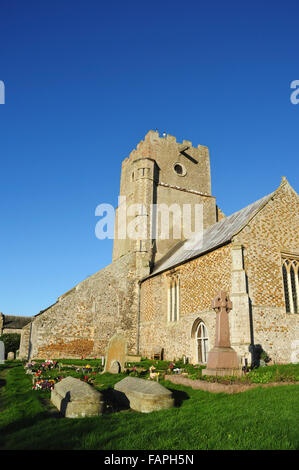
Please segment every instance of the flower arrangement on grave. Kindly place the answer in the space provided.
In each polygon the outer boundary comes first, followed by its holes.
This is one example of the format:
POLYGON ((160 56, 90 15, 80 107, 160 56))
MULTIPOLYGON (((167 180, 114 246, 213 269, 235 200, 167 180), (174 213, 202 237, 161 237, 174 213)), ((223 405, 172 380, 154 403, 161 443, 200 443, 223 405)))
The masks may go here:
POLYGON ((150 373, 150 379, 154 380, 154 379, 158 381, 158 380, 160 373, 158 372, 154 372, 152 371, 157 369, 153 366, 152 365, 149 369, 150 373))
POLYGON ((86 374, 83 379, 81 379, 82 381, 91 385, 93 385, 93 383, 95 379, 95 377, 86 376, 86 374))
POLYGON ((57 361, 49 360, 49 359, 47 360, 41 364, 41 367, 46 370, 48 369, 52 369, 57 367, 58 364, 57 361))
POLYGON ((63 377, 49 378, 43 378, 39 377, 39 379, 34 382, 32 388, 33 390, 46 391, 48 390, 51 391, 54 389, 54 385, 58 382, 62 380, 63 377))
POLYGON ((56 361, 51 360, 47 360, 41 363, 37 363, 36 361, 32 361, 25 364, 24 368, 25 368, 27 374, 40 372, 42 369, 42 371, 56 368, 58 366, 58 362, 56 361))
POLYGON ((137 375, 138 375, 137 369, 135 365, 129 372, 129 375, 134 375, 132 376, 137 375))

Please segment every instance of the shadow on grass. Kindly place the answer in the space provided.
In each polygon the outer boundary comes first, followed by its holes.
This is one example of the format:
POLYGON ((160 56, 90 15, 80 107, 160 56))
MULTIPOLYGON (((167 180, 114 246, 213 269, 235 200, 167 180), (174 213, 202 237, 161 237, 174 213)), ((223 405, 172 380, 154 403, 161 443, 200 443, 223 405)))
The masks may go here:
POLYGON ((6 380, 2 378, 0 378, 0 388, 4 387, 6 384, 6 380))
POLYGON ((47 419, 49 419, 49 413, 48 411, 44 411, 40 413, 31 417, 25 417, 21 419, 15 421, 1 428, 0 447, 1 449, 5 442, 4 437, 6 435, 34 425, 38 422, 43 421, 47 419))
POLYGON ((175 402, 174 405, 175 407, 179 407, 182 405, 183 401, 187 400, 190 398, 188 394, 184 391, 168 388, 169 391, 171 391, 175 402))
POLYGON ((119 397, 117 392, 111 387, 107 388, 101 392, 103 396, 104 403, 104 407, 103 414, 109 414, 122 411, 128 410, 130 409, 130 405, 128 400, 123 400, 119 397))

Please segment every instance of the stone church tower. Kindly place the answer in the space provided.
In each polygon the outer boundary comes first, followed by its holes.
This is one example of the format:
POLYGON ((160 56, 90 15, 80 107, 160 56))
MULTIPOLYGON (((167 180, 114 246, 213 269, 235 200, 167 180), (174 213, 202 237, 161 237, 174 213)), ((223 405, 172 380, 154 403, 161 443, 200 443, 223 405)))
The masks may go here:
POLYGON ((211 182, 209 153, 208 148, 200 145, 196 148, 192 147, 192 143, 185 140, 181 143, 177 143, 175 137, 168 135, 160 139, 158 132, 150 131, 132 152, 122 163, 120 190, 120 204, 116 212, 115 235, 113 254, 113 261, 129 253, 136 253, 138 277, 148 276, 153 265, 157 264, 169 251, 172 247, 185 238, 183 228, 186 218, 183 220, 184 207, 189 206, 190 222, 190 230, 195 229, 196 204, 198 208, 197 214, 201 217, 202 228, 206 228, 217 221, 217 211, 215 199, 211 194, 211 182), (133 227, 142 228, 144 232, 132 240, 125 228, 125 224, 127 229, 133 227), (170 230, 162 230, 162 222, 166 223, 165 228, 170 230), (126 232, 128 236, 121 238, 126 232))

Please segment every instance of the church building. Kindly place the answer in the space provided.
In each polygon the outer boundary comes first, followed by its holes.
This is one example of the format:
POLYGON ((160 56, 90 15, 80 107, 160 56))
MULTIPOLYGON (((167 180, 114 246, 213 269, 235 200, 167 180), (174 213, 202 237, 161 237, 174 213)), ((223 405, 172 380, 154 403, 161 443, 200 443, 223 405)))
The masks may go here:
POLYGON ((168 135, 161 137, 157 131, 149 131, 145 137, 122 163, 119 200, 115 221, 115 232, 112 263, 59 297, 56 303, 34 316, 31 322, 22 329, 20 358, 88 358, 104 356, 110 339, 116 333, 121 333, 128 340, 128 354, 150 358, 159 351, 165 359, 171 361, 185 356, 192 363, 206 363, 215 339, 216 314, 211 305, 212 300, 220 290, 227 291, 232 302, 232 309, 229 314, 231 345, 237 352, 240 364, 251 363, 251 351, 259 344, 275 363, 299 362, 299 248, 298 225, 299 201, 298 196, 285 177, 274 191, 226 218, 216 203, 216 198, 211 192, 211 183, 209 149, 204 146, 193 147, 190 141, 177 142, 175 137, 168 135), (190 235, 184 230, 188 224, 190 235))

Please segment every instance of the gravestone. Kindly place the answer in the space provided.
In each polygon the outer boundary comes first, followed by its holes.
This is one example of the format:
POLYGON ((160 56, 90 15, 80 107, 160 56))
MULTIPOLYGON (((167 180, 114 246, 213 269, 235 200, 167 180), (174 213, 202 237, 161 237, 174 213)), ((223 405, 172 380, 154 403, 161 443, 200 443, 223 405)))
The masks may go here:
POLYGON ((87 383, 70 376, 55 384, 54 388, 51 392, 51 401, 66 418, 78 418, 90 416, 97 416, 102 414, 104 404, 102 394, 87 383))
POLYGON ((114 373, 118 373, 124 370, 125 365, 127 358, 127 351, 128 347, 127 345, 127 341, 125 337, 122 333, 116 333, 110 340, 108 344, 105 361, 104 373, 107 372, 114 373))
POLYGON ((3 342, 4 341, 0 341, 0 364, 4 364, 5 362, 5 346, 3 342))
POLYGON ((229 320, 228 316, 229 312, 232 308, 232 304, 226 292, 221 291, 212 302, 212 307, 216 312, 216 322, 215 345, 213 349, 208 354, 207 368, 202 371, 202 375, 213 375, 217 376, 232 375, 242 375, 242 370, 239 363, 236 351, 231 346, 230 341, 229 320))
POLYGON ((14 360, 15 358, 14 352, 9 352, 7 356, 7 359, 10 360, 14 360))
POLYGON ((109 367, 109 372, 115 374, 120 373, 121 371, 121 366, 119 362, 117 361, 113 361, 111 364, 110 369, 109 367))
POLYGON ((172 408, 174 405, 174 399, 171 392, 160 384, 159 383, 133 377, 127 377, 114 385, 114 395, 117 401, 124 406, 128 406, 133 410, 145 413, 165 409, 172 408))

